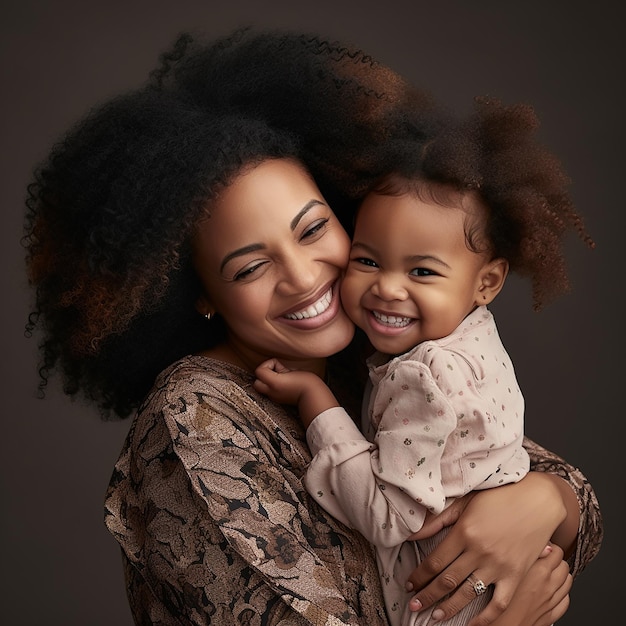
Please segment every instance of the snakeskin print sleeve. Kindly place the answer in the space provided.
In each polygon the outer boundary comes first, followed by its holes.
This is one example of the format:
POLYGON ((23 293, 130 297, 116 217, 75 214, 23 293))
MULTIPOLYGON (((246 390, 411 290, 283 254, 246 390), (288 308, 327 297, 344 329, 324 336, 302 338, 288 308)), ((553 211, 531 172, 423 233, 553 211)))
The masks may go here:
POLYGON ((531 464, 531 470, 547 472, 560 476, 569 484, 576 494, 580 511, 580 516, 577 541, 575 549, 569 560, 571 572, 574 577, 581 573, 588 564, 598 553, 602 542, 603 534, 603 523, 598 501, 593 488, 579 469, 569 464, 565 460, 526 437, 524 441, 524 446, 529 453, 531 464))

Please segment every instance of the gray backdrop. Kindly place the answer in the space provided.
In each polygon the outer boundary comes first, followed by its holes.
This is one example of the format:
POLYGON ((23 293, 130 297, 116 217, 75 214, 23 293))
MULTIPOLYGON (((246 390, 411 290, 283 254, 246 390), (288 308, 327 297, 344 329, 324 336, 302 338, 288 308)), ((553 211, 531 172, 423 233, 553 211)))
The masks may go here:
POLYGON ((538 314, 532 312, 527 286, 512 279, 494 309, 527 399, 527 433, 583 469, 599 496, 605 517, 606 535, 603 551, 575 583, 570 611, 561 623, 568 625, 599 623, 620 611, 618 577, 610 573, 623 562, 624 544, 617 511, 625 488, 611 476, 610 464, 619 462, 623 415, 618 410, 619 387, 623 384, 623 312, 624 190, 624 15, 619 2, 549 1, 366 1, 316 0, 308 3, 289 0, 165 1, 3 0, 0 13, 2 140, 1 163, 3 336, 2 383, 3 410, 0 483, 2 490, 2 622, 13 625, 130 625, 117 549, 101 523, 103 494, 129 423, 102 423, 92 409, 62 396, 55 378, 44 401, 36 398, 36 342, 22 336, 30 299, 22 268, 24 255, 19 243, 25 188, 33 165, 45 155, 52 142, 92 104, 142 82, 162 51, 182 29, 196 29, 219 35, 244 24, 314 30, 356 43, 449 103, 463 107, 477 93, 533 103, 542 119, 542 137, 562 157, 573 180, 573 192, 598 247, 591 253, 574 238, 567 244, 574 291, 538 314))

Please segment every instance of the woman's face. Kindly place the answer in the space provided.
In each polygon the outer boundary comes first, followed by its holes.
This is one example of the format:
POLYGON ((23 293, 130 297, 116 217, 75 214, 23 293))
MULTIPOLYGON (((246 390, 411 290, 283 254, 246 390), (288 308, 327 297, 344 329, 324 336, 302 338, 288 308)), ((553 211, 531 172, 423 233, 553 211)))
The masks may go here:
POLYGON ((347 235, 306 170, 293 160, 271 159, 243 172, 210 206, 210 216, 198 225, 194 239, 194 265, 205 291, 196 308, 202 313, 218 313, 228 326, 227 351, 233 359, 251 368, 274 356, 295 367, 311 367, 310 361, 329 356, 344 348, 352 339, 354 327, 340 305, 339 280, 347 263, 350 244, 347 235))

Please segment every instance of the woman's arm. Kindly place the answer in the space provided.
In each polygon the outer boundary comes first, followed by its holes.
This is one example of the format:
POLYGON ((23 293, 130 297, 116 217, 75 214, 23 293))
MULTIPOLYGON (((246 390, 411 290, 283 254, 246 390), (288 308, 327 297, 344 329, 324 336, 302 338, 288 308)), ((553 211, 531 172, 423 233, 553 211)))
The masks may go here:
POLYGON ((239 622, 256 618, 267 624, 303 625, 309 612, 325 623, 339 623, 343 617, 353 622, 387 624, 373 553, 363 538, 328 517, 303 490, 300 478, 310 457, 294 418, 255 394, 248 386, 236 386, 229 371, 213 379, 202 369, 180 366, 175 380, 162 381, 132 427, 128 443, 116 467, 106 499, 106 524, 128 557, 129 565, 142 575, 129 589, 134 614, 147 623, 152 615, 158 622, 200 624, 228 615, 239 622), (171 617, 169 621, 160 615, 164 611, 171 617))
POLYGON ((565 460, 526 437, 524 443, 531 460, 531 469, 537 472, 542 472, 553 479, 562 496, 568 512, 566 519, 556 530, 552 540, 563 548, 574 579, 588 565, 599 552, 603 537, 603 521, 598 501, 592 487, 580 470, 569 464, 565 460))
POLYGON ((444 525, 455 524, 446 538, 412 574, 409 581, 418 592, 415 599, 425 608, 454 590, 458 590, 439 605, 446 617, 453 615, 474 597, 474 591, 466 579, 471 574, 488 584, 495 583, 494 598, 482 615, 492 621, 510 604, 518 586, 551 538, 570 555, 570 565, 573 576, 578 574, 598 552, 602 537, 602 522, 595 494, 582 474, 557 456, 529 440, 524 440, 531 459, 531 472, 518 483, 475 493, 446 510, 443 515, 430 521, 420 534, 434 532, 444 525))

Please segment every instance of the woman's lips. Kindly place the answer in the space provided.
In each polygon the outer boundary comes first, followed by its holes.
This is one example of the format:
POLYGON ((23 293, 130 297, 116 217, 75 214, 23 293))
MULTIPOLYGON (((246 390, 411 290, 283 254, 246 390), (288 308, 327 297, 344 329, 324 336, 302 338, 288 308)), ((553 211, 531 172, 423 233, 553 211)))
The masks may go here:
POLYGON ((278 319, 283 322, 301 329, 313 329, 322 326, 334 318, 340 310, 340 306, 338 294, 337 281, 325 289, 321 296, 311 303, 304 305, 300 308, 281 315, 278 319))
POLYGON ((332 298, 332 287, 318 300, 304 309, 296 312, 285 315, 286 318, 291 319, 307 319, 316 317, 326 311, 330 305, 332 298))

